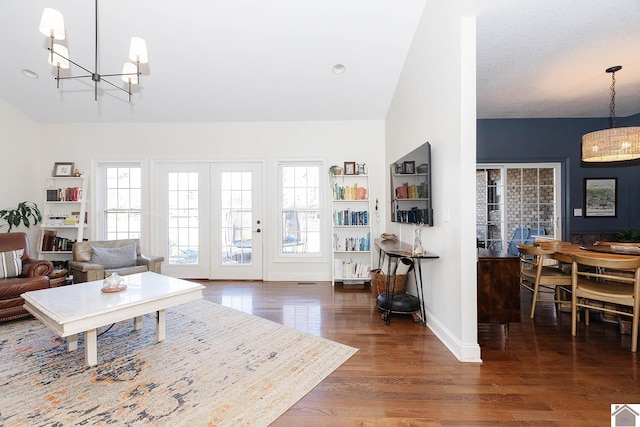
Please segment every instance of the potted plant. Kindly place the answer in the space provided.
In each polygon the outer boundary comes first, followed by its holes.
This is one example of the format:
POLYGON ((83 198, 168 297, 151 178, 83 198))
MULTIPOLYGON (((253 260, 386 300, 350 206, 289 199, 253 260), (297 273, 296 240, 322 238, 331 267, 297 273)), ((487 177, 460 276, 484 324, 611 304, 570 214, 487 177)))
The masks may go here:
MULTIPOLYGON (((0 210, 0 219, 3 219, 8 225, 8 231, 10 233, 13 227, 18 227, 21 223, 28 228, 32 225, 35 225, 42 221, 42 214, 38 207, 34 202, 28 201, 23 201, 18 204, 17 208, 13 209, 6 209, 0 210)), ((0 225, 1 228, 4 225, 0 225)))
POLYGON ((342 175, 343 169, 341 166, 336 165, 332 165, 329 169, 329 173, 330 177, 334 177, 338 175, 342 175))
POLYGON ((621 231, 616 233, 615 236, 620 242, 640 242, 640 232, 636 230, 623 230, 621 231))

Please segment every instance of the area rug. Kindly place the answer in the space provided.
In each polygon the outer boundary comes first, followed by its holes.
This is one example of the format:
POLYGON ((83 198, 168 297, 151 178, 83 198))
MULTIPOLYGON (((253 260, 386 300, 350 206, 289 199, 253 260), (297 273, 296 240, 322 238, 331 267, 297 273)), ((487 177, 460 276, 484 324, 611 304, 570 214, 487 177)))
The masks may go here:
POLYGON ((194 426, 266 426, 294 404, 355 353, 356 349, 207 301, 201 300, 167 310, 166 341, 155 344, 155 314, 144 316, 142 331, 133 332, 131 321, 119 323, 98 338, 98 365, 91 367, 84 366, 84 344, 81 337, 78 350, 68 353, 65 342, 37 320, 26 320, 0 324, 0 426, 151 425, 194 426))

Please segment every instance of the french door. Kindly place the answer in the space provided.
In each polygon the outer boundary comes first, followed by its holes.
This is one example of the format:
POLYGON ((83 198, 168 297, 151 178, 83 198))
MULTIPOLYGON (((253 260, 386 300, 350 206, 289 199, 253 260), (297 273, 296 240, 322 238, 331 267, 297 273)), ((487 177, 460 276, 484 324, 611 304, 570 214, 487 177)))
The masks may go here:
POLYGON ((156 169, 156 181, 158 189, 157 213, 161 213, 157 219, 157 231, 159 239, 165 245, 165 261, 163 270, 167 275, 184 278, 200 278, 234 280, 262 280, 262 238, 263 234, 262 213, 262 165, 258 163, 160 163, 156 169))
POLYGON ((561 188, 561 165, 557 163, 546 163, 542 164, 509 164, 477 165, 476 176, 476 223, 478 246, 505 252, 517 253, 516 245, 543 236, 550 239, 560 239, 562 235, 561 188))

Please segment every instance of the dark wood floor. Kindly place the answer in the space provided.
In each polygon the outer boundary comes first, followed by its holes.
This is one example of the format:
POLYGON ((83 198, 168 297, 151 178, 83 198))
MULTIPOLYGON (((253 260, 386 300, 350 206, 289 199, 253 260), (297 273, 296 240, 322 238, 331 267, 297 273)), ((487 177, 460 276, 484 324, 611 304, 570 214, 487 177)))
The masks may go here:
POLYGON ((277 420, 273 426, 444 426, 551 425, 609 426, 612 403, 640 403, 640 375, 638 369, 638 356, 630 351, 630 335, 620 335, 617 326, 592 321, 588 329, 581 324, 577 338, 573 339, 570 333, 571 313, 556 314, 551 303, 538 305, 535 322, 529 319, 530 293, 523 292, 522 322, 510 324, 508 339, 499 325, 479 325, 479 334, 483 363, 460 363, 427 328, 413 322, 410 316, 393 316, 390 325, 384 325, 369 289, 332 288, 331 283, 301 284, 285 282, 202 282, 207 284, 204 298, 358 348, 355 355, 277 420))

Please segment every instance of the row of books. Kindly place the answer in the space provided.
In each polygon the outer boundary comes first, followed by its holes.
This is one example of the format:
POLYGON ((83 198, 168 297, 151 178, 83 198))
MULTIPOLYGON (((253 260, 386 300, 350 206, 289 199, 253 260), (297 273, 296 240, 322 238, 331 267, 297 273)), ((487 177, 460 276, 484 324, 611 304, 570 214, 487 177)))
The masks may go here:
MULTIPOLYGON (((68 214, 54 214, 48 215, 45 219, 43 223, 44 226, 53 227, 57 227, 78 225, 80 221, 80 212, 75 211, 68 214)), ((87 222, 87 212, 85 212, 84 224, 88 223, 87 222)))
POLYGON ((429 214, 427 209, 419 209, 416 207, 414 207, 410 210, 398 210, 396 213, 396 221, 404 223, 413 223, 417 224, 420 223, 429 224, 429 214))
POLYGON ((403 185, 396 188, 395 190, 396 198, 399 199, 411 199, 428 198, 428 187, 426 183, 422 183, 418 185, 409 185, 408 183, 404 183, 403 185))
POLYGON ((352 225, 369 225, 369 211, 352 211, 350 208, 345 210, 338 210, 334 211, 333 216, 333 224, 337 226, 352 225))
POLYGON ((71 239, 62 237, 58 237, 55 231, 45 230, 43 233, 42 238, 41 251, 71 251, 73 245, 76 241, 71 239))
POLYGON ((336 251, 371 251, 370 238, 370 233, 367 233, 367 237, 341 237, 334 233, 333 240, 333 249, 336 251))
POLYGON ((80 201, 82 198, 82 187, 69 187, 67 188, 47 189, 46 192, 47 201, 51 202, 70 201, 80 201))
POLYGON ((333 189, 333 196, 334 200, 368 200, 368 192, 366 187, 358 186, 357 183, 352 186, 346 186, 342 187, 335 183, 333 189))
POLYGON ((334 259, 334 277, 347 279, 348 278, 368 278, 370 275, 370 265, 365 263, 360 263, 349 260, 334 259))

